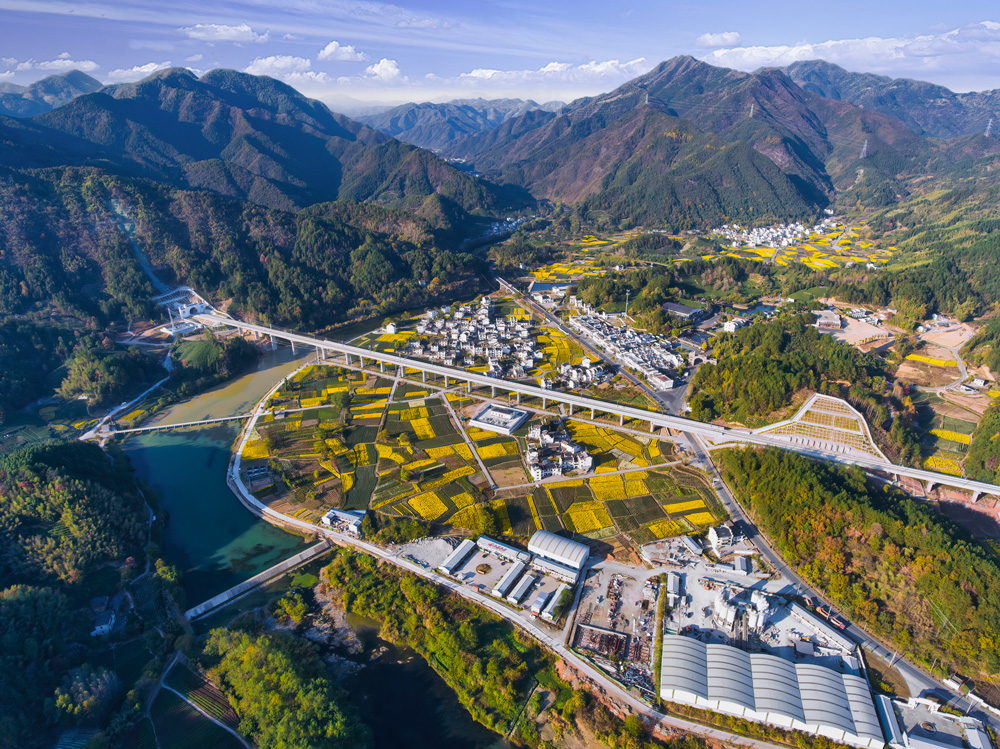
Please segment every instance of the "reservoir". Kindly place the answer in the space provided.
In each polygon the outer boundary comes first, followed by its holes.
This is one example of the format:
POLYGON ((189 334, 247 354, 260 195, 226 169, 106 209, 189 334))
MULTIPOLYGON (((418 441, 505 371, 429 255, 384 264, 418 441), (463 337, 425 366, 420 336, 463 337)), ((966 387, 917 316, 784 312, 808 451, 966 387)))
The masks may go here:
MULTIPOLYGON (((168 517, 164 541, 164 557, 183 571, 187 606, 193 606, 256 574, 302 549, 303 539, 256 518, 242 506, 227 485, 225 476, 231 449, 239 429, 239 422, 225 424, 137 435, 127 439, 123 446, 139 478, 157 492, 168 517)), ((155 419, 161 423, 182 422, 246 413, 276 382, 306 362, 312 352, 301 352, 294 357, 286 346, 265 355, 254 370, 165 411, 155 419)))

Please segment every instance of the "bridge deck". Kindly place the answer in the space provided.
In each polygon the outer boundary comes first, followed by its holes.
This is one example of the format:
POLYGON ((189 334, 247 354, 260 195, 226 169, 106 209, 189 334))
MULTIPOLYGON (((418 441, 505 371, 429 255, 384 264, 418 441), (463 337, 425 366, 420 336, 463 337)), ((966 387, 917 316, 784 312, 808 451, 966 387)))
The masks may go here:
POLYGON ((974 496, 989 494, 1000 497, 1000 486, 926 470, 897 465, 888 461, 800 446, 781 439, 741 429, 729 428, 568 393, 500 379, 419 360, 371 350, 211 314, 197 316, 207 324, 226 326, 277 338, 327 351, 370 360, 466 382, 481 387, 494 387, 506 391, 585 409, 592 409, 630 419, 649 422, 652 427, 663 427, 692 434, 713 443, 737 443, 776 447, 801 453, 817 458, 908 477, 935 485, 944 485, 972 492, 974 496))

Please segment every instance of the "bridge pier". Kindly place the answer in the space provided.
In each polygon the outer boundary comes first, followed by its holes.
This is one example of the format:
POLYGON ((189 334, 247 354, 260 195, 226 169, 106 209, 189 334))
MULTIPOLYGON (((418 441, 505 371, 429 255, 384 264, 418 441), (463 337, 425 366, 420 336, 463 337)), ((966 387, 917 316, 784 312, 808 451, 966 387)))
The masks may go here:
POLYGON ((380 372, 383 373, 385 372, 385 363, 381 361, 379 362, 380 368, 380 372))
POLYGON ((623 426, 624 424, 624 415, 620 414, 620 426, 623 426))
MULTIPOLYGON (((495 385, 491 385, 491 397, 495 399, 496 393, 496 389, 495 385)), ((471 382, 470 384, 470 389, 471 387, 471 382)))
POLYGON ((547 407, 547 400, 543 395, 542 400, 542 407, 544 411, 547 407))
POLYGON ((573 414, 573 404, 569 403, 571 404, 568 404, 569 412, 569 416, 572 416, 573 414))
POLYGON ((595 420, 595 410, 596 409, 592 408, 590 410, 591 413, 591 417, 590 417, 592 421, 595 420))
POLYGON ((271 346, 272 350, 276 350, 277 347, 276 340, 273 334, 271 335, 270 336, 271 346))
POLYGON ((928 496, 936 485, 936 482, 932 480, 926 480, 925 483, 925 490, 928 496))
POLYGON ((444 378, 444 384, 445 388, 449 387, 449 379, 447 375, 445 375, 444 378))
MULTIPOLYGON (((351 357, 349 353, 345 353, 345 362, 348 367, 351 365, 351 357)), ((363 362, 362 365, 363 367, 363 362)))
POLYGON ((293 355, 296 353, 296 344, 294 340, 290 340, 291 348, 293 355))
POLYGON ((982 494, 983 493, 977 490, 973 492, 972 497, 972 501, 973 503, 977 503, 979 498, 982 494))
POLYGON ((518 392, 516 394, 516 400, 517 404, 520 404, 521 402, 521 394, 522 393, 518 392))
POLYGON ((422 378, 422 382, 425 383, 426 383, 426 372, 425 370, 421 370, 422 378))

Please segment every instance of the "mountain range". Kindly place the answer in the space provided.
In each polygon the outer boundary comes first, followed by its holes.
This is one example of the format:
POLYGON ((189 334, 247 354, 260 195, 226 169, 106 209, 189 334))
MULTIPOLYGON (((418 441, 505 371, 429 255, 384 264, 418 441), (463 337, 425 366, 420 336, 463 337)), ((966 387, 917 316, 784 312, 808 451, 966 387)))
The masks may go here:
POLYGON ((81 95, 97 91, 104 86, 101 82, 78 70, 73 70, 65 73, 49 76, 24 87, 7 82, 0 82, 0 115, 15 117, 30 117, 56 108, 81 95))
POLYGON ((841 100, 894 117, 914 132, 935 137, 947 138, 984 132, 990 120, 1000 116, 1000 89, 979 92, 955 93, 942 86, 911 79, 895 79, 874 74, 850 72, 832 63, 816 60, 793 63, 785 69, 790 78, 804 89, 829 99, 841 100))
POLYGON ((428 103, 409 103, 372 115, 357 117, 358 121, 405 142, 435 151, 441 151, 462 138, 491 130, 510 119, 534 110, 557 111, 564 106, 563 102, 556 101, 540 104, 531 100, 513 99, 488 99, 473 99, 455 100, 440 104, 428 103))
POLYGON ((745 73, 678 56, 610 92, 558 106, 514 100, 416 104, 368 121, 440 149, 441 156, 341 115, 274 79, 218 69, 198 77, 186 69, 164 69, 138 82, 94 88, 93 78, 68 73, 11 93, 52 108, 29 117, 0 116, 0 298, 0 311, 12 315, 55 299, 63 308, 112 317, 146 315, 147 284, 130 246, 139 247, 174 280, 186 281, 265 318, 318 325, 336 321, 340 312, 418 304, 472 281, 472 259, 452 253, 484 218, 534 209, 548 200, 611 227, 704 228, 728 221, 757 224, 816 217, 825 207, 880 207, 939 185, 972 190, 997 183, 1000 140, 978 131, 996 92, 920 99, 927 84, 870 79, 821 62, 745 73))

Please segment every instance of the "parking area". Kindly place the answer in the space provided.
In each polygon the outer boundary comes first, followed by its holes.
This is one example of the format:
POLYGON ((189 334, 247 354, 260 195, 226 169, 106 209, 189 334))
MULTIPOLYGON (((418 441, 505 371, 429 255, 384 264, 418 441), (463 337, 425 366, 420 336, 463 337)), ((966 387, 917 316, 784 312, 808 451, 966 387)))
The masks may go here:
MULTIPOLYGON (((478 548, 453 574, 454 578, 464 584, 476 588, 479 592, 490 595, 496 585, 504 575, 516 562, 509 561, 478 548)), ((545 593, 547 599, 560 587, 561 581, 529 568, 518 579, 518 583, 528 577, 533 578, 533 583, 522 591, 517 605, 529 610, 540 594, 545 593)), ((509 598, 505 597, 507 603, 512 603, 509 598)))
POLYGON ((500 579, 514 563, 501 559, 478 548, 453 574, 456 579, 466 585, 477 588, 481 592, 489 594, 500 579))

